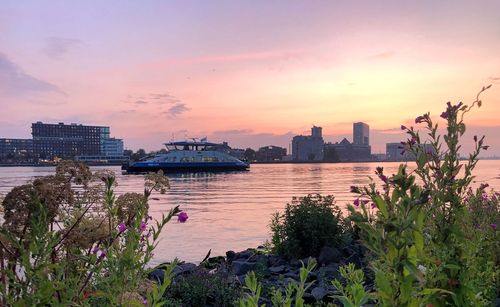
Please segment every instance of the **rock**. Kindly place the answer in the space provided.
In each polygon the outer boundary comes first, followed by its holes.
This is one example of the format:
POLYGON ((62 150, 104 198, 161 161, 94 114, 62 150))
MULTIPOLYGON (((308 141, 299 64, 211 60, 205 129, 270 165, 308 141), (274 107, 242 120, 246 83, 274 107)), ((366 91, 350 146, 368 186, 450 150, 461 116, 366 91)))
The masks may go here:
POLYGON ((257 254, 255 255, 248 260, 250 261, 254 261, 263 265, 268 266, 268 256, 261 254, 257 254))
POLYGON ((320 265, 325 264, 329 264, 333 262, 337 262, 341 257, 341 253, 338 249, 326 246, 321 249, 320 254, 318 258, 318 262, 320 265))
POLYGON ((271 266, 275 266, 286 265, 289 263, 286 260, 279 256, 277 256, 271 255, 273 256, 269 256, 269 263, 271 266))
POLYGON ((340 277, 340 274, 338 270, 339 266, 339 265, 334 263, 327 266, 320 267, 316 272, 319 278, 323 279, 332 280, 340 277))
POLYGON ((162 284, 164 279, 164 270, 160 269, 155 269, 147 275, 148 279, 158 282, 160 284, 162 284))
POLYGON ((328 292, 325 288, 321 287, 316 287, 312 289, 311 294, 315 299, 317 301, 321 301, 328 293, 328 292))
POLYGON ((274 266, 269 268, 269 271, 273 274, 280 274, 285 272, 286 271, 286 267, 284 265, 280 265, 278 266, 274 266))
POLYGON ((175 267, 172 272, 173 272, 174 276, 180 275, 183 274, 188 274, 193 272, 197 267, 197 265, 193 263, 185 263, 175 267))
POLYGON ((245 259, 245 260, 250 258, 251 257, 255 254, 252 250, 244 250, 246 251, 239 252, 235 254, 235 256, 234 260, 240 260, 245 259))
POLYGON ((230 250, 226 252, 226 257, 228 262, 232 262, 235 258, 236 257, 236 253, 234 251, 230 250))
POLYGON ((235 259, 232 263, 232 269, 235 275, 243 275, 250 271, 255 270, 257 263, 255 262, 251 262, 236 260, 235 259))

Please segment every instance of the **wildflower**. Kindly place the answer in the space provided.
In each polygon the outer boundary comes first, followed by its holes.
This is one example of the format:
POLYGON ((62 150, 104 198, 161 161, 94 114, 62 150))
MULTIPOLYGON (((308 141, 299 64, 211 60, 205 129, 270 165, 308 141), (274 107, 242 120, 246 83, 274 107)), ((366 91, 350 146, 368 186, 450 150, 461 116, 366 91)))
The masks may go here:
POLYGON ((355 186, 351 186, 350 189, 352 193, 360 193, 360 191, 359 187, 355 186))
POLYGON ((357 200, 356 198, 353 202, 354 206, 358 207, 360 205, 359 198, 357 200))
POLYGON ((490 223, 490 228, 491 226, 492 230, 496 231, 497 227, 497 225, 493 223, 491 225, 490 223))
POLYGON ((188 214, 185 212, 180 212, 178 216, 178 222, 182 223, 186 222, 188 218, 188 214))
POLYGON ((118 226, 118 229, 119 233, 123 233, 127 228, 125 224, 124 223, 120 223, 118 226))
POLYGON ((477 142, 477 138, 478 140, 477 135, 474 135, 473 140, 474 138, 474 142, 477 142))
POLYGON ((374 202, 371 203, 371 207, 372 209, 376 208, 376 206, 374 202))
POLYGON ((403 125, 401 125, 401 130, 407 130, 407 127, 403 125))
POLYGON ((418 123, 416 124, 424 122, 425 118, 424 116, 419 116, 415 119, 415 123, 418 123))
POLYGON ((485 146, 480 147, 484 150, 488 150, 489 146, 487 145, 485 146))
POLYGON ((449 115, 449 113, 447 110, 446 112, 442 112, 440 116, 444 119, 448 119, 449 115))
POLYGON ((146 230, 147 224, 145 222, 141 222, 139 228, 140 231, 142 232, 146 230))
POLYGON ((148 299, 145 298, 143 301, 143 304, 146 306, 150 305, 149 304, 148 299))
POLYGON ((99 249, 96 254, 99 259, 102 259, 106 257, 107 253, 105 249, 99 249))

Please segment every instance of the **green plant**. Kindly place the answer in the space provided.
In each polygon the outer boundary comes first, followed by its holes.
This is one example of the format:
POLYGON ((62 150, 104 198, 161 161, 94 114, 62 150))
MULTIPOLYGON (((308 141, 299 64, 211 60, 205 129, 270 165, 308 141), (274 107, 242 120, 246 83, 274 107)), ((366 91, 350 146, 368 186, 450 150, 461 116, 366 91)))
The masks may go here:
POLYGON ((368 302, 372 297, 366 290, 364 286, 364 272, 360 269, 356 269, 354 264, 350 263, 347 265, 342 266, 339 270, 341 275, 345 281, 345 285, 342 284, 342 282, 336 279, 331 282, 334 287, 339 291, 341 295, 334 295, 333 298, 337 299, 342 303, 344 307, 360 307, 368 302))
POLYGON ((376 174, 383 183, 382 191, 378 191, 373 181, 367 188, 352 187, 352 191, 359 195, 354 204, 361 207, 360 212, 350 205, 351 218, 361 230, 361 237, 364 243, 373 253, 375 257, 371 264, 375 272, 376 297, 382 306, 415 306, 427 303, 437 306, 451 305, 458 306, 490 305, 498 286, 498 235, 494 230, 495 220, 487 219, 486 215, 498 218, 498 199, 484 200, 482 191, 476 191, 475 195, 469 187, 473 179, 472 171, 477 163, 480 152, 489 148, 484 144, 484 137, 479 139, 474 135, 475 148, 465 163, 459 160, 460 138, 465 132, 464 115, 475 106, 482 106, 478 96, 489 87, 483 87, 471 106, 447 103, 446 111, 440 115, 447 121, 446 135, 441 136, 438 132, 438 125, 433 123, 429 112, 415 119, 416 124, 424 123, 427 131, 428 143, 422 140, 419 132, 412 127, 401 127, 410 137, 407 142, 403 142, 403 150, 411 153, 416 159, 416 168, 413 174, 406 171, 407 166, 401 165, 397 174, 389 177, 384 174, 382 168, 377 168, 376 174), (478 224, 485 221, 491 222, 490 227, 478 224), (481 201, 476 200, 479 193, 482 197, 481 201))
POLYGON ((327 246, 334 246, 341 243, 343 239, 342 214, 339 208, 334 205, 334 200, 333 196, 310 195, 299 198, 294 198, 291 203, 287 205, 284 214, 275 213, 272 218, 270 227, 272 232, 272 242, 275 253, 290 258, 302 258, 310 256, 318 256, 322 247, 327 246))
POLYGON ((209 272, 206 268, 197 268, 195 271, 185 276, 179 276, 165 294, 165 298, 170 301, 174 301, 183 306, 218 306, 222 307, 227 306, 233 306, 241 295, 241 288, 226 276, 219 270, 214 273, 209 272))
POLYGON ((139 294, 139 285, 145 278, 146 266, 152 256, 162 229, 171 218, 181 212, 176 206, 154 226, 150 226, 150 218, 148 214, 148 199, 153 191, 163 192, 169 185, 162 173, 146 175, 144 194, 130 193, 116 197, 113 190, 116 184, 114 176, 111 172, 92 173, 84 164, 72 162, 63 162, 57 166, 55 175, 36 179, 31 183, 12 189, 1 203, 4 209, 4 222, 0 228, 0 302, 5 305, 119 305, 127 302, 142 304, 142 298, 148 295, 148 289, 139 294))
MULTIPOLYGON (((281 289, 273 289, 271 292, 271 301, 274 307, 290 307, 292 306, 301 307, 305 306, 303 297, 306 291, 312 286, 314 282, 307 283, 307 279, 310 273, 313 271, 317 264, 316 260, 312 258, 309 258, 306 266, 302 261, 302 265, 299 271, 299 276, 300 280, 298 283, 294 281, 287 284, 284 297, 281 289)), ((258 307, 259 300, 261 296, 262 287, 253 271, 248 273, 245 278, 245 288, 251 293, 247 293, 245 297, 239 300, 239 307, 258 307)), ((265 304, 260 305, 265 307, 265 304)))

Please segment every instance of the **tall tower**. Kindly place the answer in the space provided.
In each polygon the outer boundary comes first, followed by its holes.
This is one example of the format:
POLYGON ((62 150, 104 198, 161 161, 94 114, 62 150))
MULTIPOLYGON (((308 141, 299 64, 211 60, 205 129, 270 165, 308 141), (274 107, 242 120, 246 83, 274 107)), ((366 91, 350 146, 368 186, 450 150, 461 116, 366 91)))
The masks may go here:
POLYGON ((369 145, 369 125, 366 124, 362 122, 358 122, 353 124, 353 144, 358 145, 369 145))
POLYGON ((311 129, 311 136, 314 137, 318 137, 318 138, 322 137, 322 127, 318 127, 314 126, 311 129))

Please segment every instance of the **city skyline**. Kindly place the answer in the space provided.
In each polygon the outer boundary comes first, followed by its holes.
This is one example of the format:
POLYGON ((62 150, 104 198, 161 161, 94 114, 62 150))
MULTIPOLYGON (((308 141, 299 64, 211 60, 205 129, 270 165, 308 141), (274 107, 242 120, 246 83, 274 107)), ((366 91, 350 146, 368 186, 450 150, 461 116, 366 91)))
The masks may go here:
POLYGON ((232 147, 244 148, 276 145, 288 148, 292 136, 307 133, 312 124, 323 127, 325 141, 334 142, 351 137, 352 122, 362 121, 370 125, 370 141, 373 153, 385 152, 385 143, 400 141, 406 137, 399 128, 401 124, 409 126, 418 115, 429 111, 443 125, 439 117, 447 101, 470 103, 482 85, 494 84, 483 96, 483 107, 467 115, 468 130, 464 138, 464 153, 471 151, 473 135, 485 135, 490 148, 484 155, 500 155, 500 60, 498 56, 500 49, 500 3, 496 1, 454 1, 403 3, 399 1, 368 1, 361 3, 258 1, 252 3, 185 1, 135 3, 86 1, 68 3, 57 1, 3 1, 0 5, 0 105, 5 114, 0 120, 0 137, 29 138, 29 124, 36 121, 77 123, 112 126, 115 136, 124 139, 126 148, 160 149, 165 141, 187 137, 206 137, 217 142, 228 141, 232 147))

